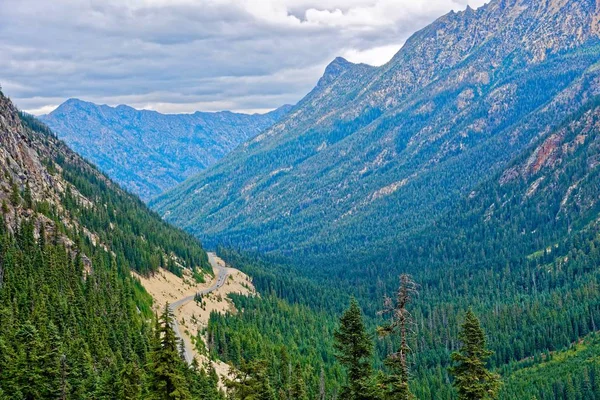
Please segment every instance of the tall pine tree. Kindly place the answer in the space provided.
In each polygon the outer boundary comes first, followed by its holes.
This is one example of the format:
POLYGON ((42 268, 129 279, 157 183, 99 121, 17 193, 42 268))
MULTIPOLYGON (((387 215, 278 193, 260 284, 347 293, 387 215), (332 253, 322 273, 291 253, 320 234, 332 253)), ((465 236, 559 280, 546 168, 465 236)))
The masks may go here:
POLYGON ((372 379, 372 370, 371 363, 373 344, 371 339, 366 330, 362 317, 362 313, 356 300, 352 298, 350 306, 340 319, 340 325, 334 334, 335 341, 336 357, 341 364, 345 366, 348 372, 348 383, 343 386, 341 397, 347 400, 370 400, 376 398, 376 391, 372 379))
POLYGON ((251 363, 242 363, 239 369, 231 368, 230 373, 234 379, 226 379, 225 384, 228 390, 229 399, 234 400, 276 400, 275 392, 271 386, 269 377, 267 371, 267 363, 263 361, 258 361, 251 363))
POLYGON ((486 367, 487 361, 494 353, 486 348, 486 340, 484 332, 476 315, 469 309, 466 314, 459 337, 462 345, 458 352, 452 353, 452 360, 454 364, 449 370, 450 374, 454 376, 453 386, 458 390, 459 399, 464 400, 489 400, 497 398, 501 384, 499 375, 490 372, 486 367))
POLYGON ((185 378, 185 370, 186 366, 180 355, 178 343, 175 333, 172 327, 174 317, 167 303, 165 308, 159 319, 156 332, 154 348, 152 356, 150 393, 157 399, 164 400, 168 399, 177 400, 186 400, 191 398, 187 387, 187 382, 185 378))
POLYGON ((296 363, 293 372, 291 387, 291 398, 297 400, 308 400, 307 390, 305 382, 303 376, 303 371, 301 365, 298 363, 296 363))

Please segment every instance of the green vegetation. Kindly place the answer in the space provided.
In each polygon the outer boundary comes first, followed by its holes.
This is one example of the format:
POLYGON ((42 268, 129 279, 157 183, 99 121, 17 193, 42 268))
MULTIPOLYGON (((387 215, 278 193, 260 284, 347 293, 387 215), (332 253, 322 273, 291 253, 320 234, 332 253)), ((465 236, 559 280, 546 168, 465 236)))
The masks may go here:
MULTIPOLYGON (((598 325, 600 318, 600 99, 595 98, 598 76, 598 39, 581 44, 571 28, 596 9, 595 1, 571 2, 559 12, 549 12, 548 3, 532 1, 505 25, 497 23, 509 1, 447 17, 416 35, 391 63, 380 69, 353 65, 338 59, 281 130, 245 146, 217 167, 156 201, 162 211, 173 211, 172 219, 201 236, 250 251, 218 250, 226 261, 252 276, 260 297, 231 296, 238 311, 211 315, 207 330, 207 354, 232 363, 232 379, 226 382, 231 400, 355 399, 484 400, 600 400, 598 325), (452 49, 439 47, 440 23, 452 49), (544 57, 536 57, 539 42, 549 44, 544 57), (477 33, 469 19, 479 15, 477 33)), ((196 241, 171 228, 89 166, 65 152, 45 156, 47 168, 70 184, 60 195, 61 208, 48 201, 38 203, 26 183, 6 180, 4 210, 32 207, 50 219, 54 237, 71 239, 69 249, 58 240, 48 241, 33 217, 2 230, 0 313, 0 355, 1 393, 19 398, 56 397, 58 393, 93 393, 93 398, 219 398, 213 372, 185 365, 172 332, 168 307, 157 322, 150 312, 149 298, 129 275, 130 268, 149 275, 161 265, 179 274, 182 268, 206 268, 206 256, 196 241)))
POLYGON ((149 365, 148 388, 146 398, 160 400, 170 399, 175 400, 189 400, 193 399, 208 400, 225 399, 217 389, 218 379, 213 369, 209 369, 208 375, 203 368, 202 370, 195 359, 190 369, 179 349, 180 344, 176 337, 172 327, 174 318, 167 303, 157 323, 154 333, 149 365))
POLYGON ((341 396, 346 399, 353 400, 367 400, 372 399, 376 396, 377 390, 372 379, 372 371, 371 367, 373 346, 372 339, 367 332, 363 320, 361 311, 356 300, 352 299, 349 309, 343 314, 340 320, 340 327, 336 330, 334 335, 335 341, 336 357, 340 363, 344 366, 347 372, 348 382, 342 386, 341 396))
POLYGON ((2 148, 8 155, 5 160, 0 160, 1 176, 2 217, 0 221, 0 399, 129 399, 190 399, 215 400, 224 398, 217 388, 217 378, 214 370, 196 363, 189 367, 179 352, 168 312, 159 319, 152 314, 152 299, 131 273, 132 269, 144 274, 151 274, 160 266, 180 271, 184 267, 208 269, 207 257, 197 240, 165 223, 138 200, 120 189, 54 137, 50 131, 30 116, 17 113, 10 101, 0 95, 0 130, 7 143, 18 143, 19 148, 8 145, 2 148))
MULTIPOLYGON (((317 86, 280 125, 259 139, 237 149, 217 165, 152 201, 152 206, 177 225, 195 234, 210 246, 219 244, 272 257, 277 262, 335 270, 370 268, 385 270, 420 254, 396 254, 396 246, 425 234, 450 214, 464 216, 456 211, 465 197, 502 172, 533 143, 558 127, 594 98, 600 70, 594 67, 600 57, 596 34, 587 41, 573 37, 572 24, 586 27, 597 6, 588 0, 570 3, 561 13, 555 13, 549 2, 530 2, 532 7, 516 10, 518 3, 496 1, 471 15, 451 14, 417 33, 387 66, 373 68, 335 60, 317 86), (538 43, 550 45, 543 57, 536 57, 538 43), (469 47, 458 44, 470 39, 469 47)), ((435 258, 440 263, 453 252, 435 258)), ((504 231, 485 232, 503 236, 504 231)))
POLYGON ((251 364, 242 364, 238 370, 232 369, 233 378, 225 382, 231 399, 238 400, 276 400, 275 390, 271 387, 269 377, 267 373, 267 365, 263 362, 255 362, 251 364))
POLYGON ((469 308, 466 314, 464 323, 459 336, 461 343, 460 349, 452 354, 453 366, 448 370, 454 378, 453 384, 457 390, 458 394, 459 400, 465 400, 496 399, 498 395, 498 391, 501 385, 499 376, 487 370, 486 364, 493 353, 486 348, 486 339, 479 320, 469 308))
POLYGON ((232 296, 237 309, 244 311, 233 315, 211 314, 208 330, 208 346, 211 355, 227 362, 239 369, 259 361, 265 361, 272 386, 278 392, 288 393, 291 389, 293 370, 299 367, 301 372, 297 374, 302 380, 309 399, 317 398, 323 385, 328 399, 339 392, 339 384, 342 372, 334 357, 333 339, 336 322, 328 313, 316 313, 309 308, 298 304, 293 305, 267 292, 259 297, 232 296))
POLYGON ((507 377, 501 392, 501 399, 531 399, 535 398, 539 400, 552 399, 568 400, 575 399, 596 400, 600 399, 600 337, 596 335, 590 335, 580 342, 574 344, 568 349, 557 352, 548 352, 535 358, 528 359, 507 367, 505 373, 507 377))
POLYGON ((3 223, 0 228, 0 399, 148 399, 220 399, 214 375, 198 367, 188 368, 178 352, 168 317, 163 316, 154 333, 150 321, 152 316, 148 295, 139 288, 139 283, 130 277, 129 270, 121 265, 108 253, 103 250, 96 251, 91 255, 92 271, 86 270, 80 251, 71 254, 54 236, 47 240, 44 232, 37 240, 34 236, 35 228, 31 222, 24 221, 13 236, 3 223), (188 396, 159 396, 157 389, 166 378, 160 367, 166 364, 175 369, 178 387, 191 388, 188 396), (160 336, 160 343, 154 344, 160 336))
POLYGON ((385 389, 384 398, 391 400, 410 400, 415 398, 410 389, 410 377, 409 358, 412 354, 412 350, 409 344, 414 338, 413 333, 414 321, 408 308, 410 304, 418 293, 418 286, 407 273, 400 276, 400 284, 394 300, 386 297, 384 301, 384 309, 378 314, 385 315, 391 315, 391 321, 377 328, 378 333, 380 337, 388 337, 392 335, 396 336, 399 342, 399 346, 396 351, 391 352, 386 358, 385 363, 391 373, 385 378, 383 382, 385 389))
MULTIPOLYGON (((73 153, 61 142, 57 140, 49 128, 30 115, 19 113, 23 125, 30 136, 44 146, 40 151, 47 171, 54 175, 60 167, 60 176, 77 190, 77 195, 68 187, 61 196, 61 205, 66 210, 60 210, 43 202, 37 205, 37 211, 43 213, 59 225, 64 211, 73 219, 97 236, 100 242, 106 245, 120 258, 119 262, 142 274, 154 273, 160 266, 180 275, 182 266, 192 269, 199 268, 208 273, 212 273, 207 257, 198 240, 186 233, 166 223, 138 199, 120 188, 95 168, 73 153), (79 193, 91 202, 91 205, 79 198, 79 193)), ((89 236, 71 229, 70 236, 81 236, 84 254, 94 246, 89 236)), ((71 228, 64 227, 65 232, 71 228)))
MULTIPOLYGON (((62 175, 66 181, 72 184, 84 196, 100 207, 87 207, 78 201, 71 191, 66 191, 61 202, 67 211, 87 228, 98 235, 100 241, 106 244, 124 258, 122 262, 132 269, 142 274, 154 273, 159 267, 163 267, 180 276, 182 265, 191 268, 198 267, 212 272, 206 254, 202 249, 197 240, 162 221, 159 216, 147 209, 142 202, 124 191, 109 189, 115 185, 99 175, 98 171, 69 162, 66 158, 58 158, 57 163, 63 170, 62 175), (168 254, 164 249, 169 249, 168 254)), ((58 217, 52 214, 48 216, 54 219, 58 217)))
MULTIPOLYGON (((213 317, 210 324, 217 323, 226 341, 237 335, 231 331, 255 332, 256 348, 267 348, 282 344, 293 350, 309 337, 316 338, 317 358, 299 355, 310 367, 312 377, 306 378, 309 393, 319 393, 319 371, 324 367, 328 391, 344 382, 332 371, 332 318, 340 314, 352 294, 364 309, 366 326, 370 329, 383 323, 377 313, 386 294, 396 292, 398 275, 410 272, 422 288, 409 307, 414 320, 414 338, 409 339, 411 374, 410 389, 417 399, 456 399, 447 370, 451 363, 451 353, 459 349, 458 339, 466 310, 472 308, 487 333, 487 344, 494 353, 489 360, 490 368, 507 380, 511 373, 509 366, 527 359, 540 361, 545 354, 562 350, 598 329, 600 318, 600 269, 600 233, 598 193, 600 170, 595 167, 600 159, 600 134, 595 128, 600 120, 598 101, 594 100, 554 131, 535 142, 501 172, 492 176, 461 201, 454 210, 421 231, 390 247, 387 258, 357 265, 284 263, 282 258, 271 258, 220 249, 219 254, 233 265, 253 275, 255 285, 263 297, 245 301, 234 299, 243 314, 213 317), (555 142, 557 162, 542 165, 536 172, 529 172, 525 166, 551 136, 555 142), (290 314, 284 311, 294 307, 302 309, 302 316, 290 314), (270 325, 262 323, 265 315, 271 320, 283 322, 270 325), (515 178, 508 181, 511 171, 523 171, 515 178), (244 315, 258 315, 259 309, 262 317, 252 320, 244 315), (300 331, 297 338, 289 333, 300 331), (386 268, 378 268, 385 261, 386 268)), ((388 337, 376 342, 373 366, 378 370, 388 371, 383 361, 392 350, 402 347, 398 337, 388 337)), ((561 400, 567 398, 558 388, 549 393, 544 384, 541 389, 531 389, 538 399, 561 400)), ((240 357, 246 360, 263 357, 241 341, 240 357)), ((500 399, 511 399, 510 389, 505 386, 500 392, 500 399)), ((591 368, 586 375, 593 382, 591 368)))
MULTIPOLYGON (((297 106, 299 120, 292 115, 279 130, 233 153, 218 165, 157 199, 152 205, 208 243, 235 249, 220 249, 222 257, 251 276, 262 297, 248 300, 233 299, 243 313, 212 317, 208 329, 219 329, 220 342, 233 345, 235 359, 269 362, 283 345, 305 368, 308 394, 319 397, 322 368, 328 397, 338 393, 345 381, 333 357, 332 323, 353 296, 361 306, 368 334, 384 323, 379 313, 384 296, 395 293, 399 274, 410 274, 422 287, 410 306, 415 335, 407 339, 410 392, 419 400, 449 400, 458 398, 447 369, 452 365, 451 354, 460 349, 459 335, 466 311, 471 307, 487 334, 487 346, 493 353, 485 365, 509 382, 513 366, 524 360, 541 361, 545 354, 559 352, 598 329, 600 318, 600 199, 597 192, 600 185, 600 102, 596 96, 598 39, 575 45, 565 19, 578 20, 596 11, 592 2, 572 2, 561 14, 547 13, 547 3, 531 2, 495 36, 496 26, 514 3, 500 2, 466 17, 458 14, 439 21, 411 39, 400 53, 380 71, 335 60, 313 92, 297 106), (541 60, 531 61, 533 48, 524 49, 526 41, 554 44, 541 60), (451 41, 474 37, 464 54, 460 45, 440 48, 440 31, 451 41), (315 356, 303 350, 308 337, 316 338, 315 356), (532 38, 543 30, 556 39, 532 38), (539 22, 555 28, 551 31, 535 28, 539 22), (482 80, 473 77, 473 71, 486 71, 482 80), (486 25, 485 41, 476 33, 486 25), (295 307, 303 311, 301 316, 288 312, 295 307), (390 84, 400 78, 408 80, 401 85, 390 84), (255 344, 243 341, 251 333, 255 344), (532 27, 524 36, 522 26, 532 27), (413 76, 420 83, 410 87, 413 76)), ((403 376, 384 361, 403 347, 401 334, 375 340, 372 367, 386 375, 403 376)), ((582 386, 579 380, 571 385, 563 383, 522 392, 547 400, 571 399, 557 386, 582 386)), ((497 393, 501 399, 530 398, 515 396, 506 385, 497 393)), ((583 374, 594 383, 592 369, 583 374)))

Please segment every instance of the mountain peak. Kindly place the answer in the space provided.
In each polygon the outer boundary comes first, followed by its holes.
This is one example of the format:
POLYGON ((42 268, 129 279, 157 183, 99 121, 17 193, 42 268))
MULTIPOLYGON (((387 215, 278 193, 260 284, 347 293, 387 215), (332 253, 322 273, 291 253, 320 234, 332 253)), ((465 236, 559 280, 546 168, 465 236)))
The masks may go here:
POLYGON ((61 104, 54 110, 49 114, 54 114, 67 113, 73 110, 77 109, 90 110, 97 107, 96 105, 90 102, 84 101, 77 98, 69 98, 61 104))
POLYGON ((342 57, 336 57, 326 68, 324 74, 318 84, 319 87, 326 85, 334 81, 346 72, 351 68, 356 65, 350 62, 342 57))
POLYGON ((338 56, 329 64, 330 66, 333 65, 346 65, 353 64, 343 57, 339 56, 338 56))
POLYGON ((291 111, 294 106, 295 105, 286 104, 270 112, 265 114, 265 115, 269 115, 274 117, 278 120, 282 118, 291 111))
POLYGON ((336 75, 350 67, 354 64, 342 57, 337 57, 326 67, 325 71, 325 75, 329 74, 332 75, 336 75))
POLYGON ((200 234, 208 244, 225 243, 255 249, 267 242, 275 249, 289 249, 290 237, 303 248, 319 249, 323 242, 332 253, 348 250, 331 239, 354 234, 353 244, 381 242, 384 248, 388 246, 386 232, 393 236, 397 230, 418 229, 424 217, 431 219, 443 211, 440 203, 450 204, 499 167, 539 135, 557 124, 578 106, 577 102, 597 94, 599 70, 591 67, 597 63, 600 51, 594 41, 588 42, 596 0, 494 0, 485 6, 445 16, 413 35, 390 62, 380 67, 369 67, 337 57, 327 68, 319 83, 284 120, 247 145, 240 147, 218 164, 158 199, 153 206, 185 228, 200 234), (441 202, 423 202, 424 198, 436 198, 442 191, 448 194, 441 202), (284 228, 308 225, 303 234, 284 228), (389 221, 373 217, 390 214, 389 221), (271 235, 274 226, 282 229, 271 235))
POLYGON ((70 98, 66 100, 62 105, 93 105, 93 103, 89 102, 76 98, 70 98))

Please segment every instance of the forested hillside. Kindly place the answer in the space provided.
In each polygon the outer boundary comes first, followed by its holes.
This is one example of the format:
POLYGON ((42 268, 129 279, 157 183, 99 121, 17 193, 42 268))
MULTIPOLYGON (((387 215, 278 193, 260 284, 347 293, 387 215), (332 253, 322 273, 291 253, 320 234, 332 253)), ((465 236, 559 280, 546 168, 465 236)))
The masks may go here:
POLYGON ((158 319, 151 311, 152 300, 137 280, 131 277, 131 270, 151 275, 160 265, 177 273, 186 268, 208 271, 207 256, 197 240, 163 222, 139 200, 125 192, 59 141, 45 126, 30 116, 20 113, 0 91, 0 200, 2 211, 0 223, 0 399, 167 399, 177 390, 180 399, 220 399, 214 372, 197 365, 189 367, 179 354, 179 345, 171 329, 172 317, 167 311, 158 319))
POLYGON ((389 260, 383 257, 398 243, 436 220, 453 208, 478 185, 499 171, 541 135, 555 129, 598 93, 600 49, 596 19, 599 11, 596 0, 568 1, 496 0, 476 10, 448 14, 411 37, 390 63, 378 68, 352 64, 342 59, 334 60, 314 90, 280 123, 253 139, 208 170, 152 202, 152 206, 168 219, 211 244, 227 244, 249 250, 295 258, 296 262, 321 262, 324 256, 341 264, 361 264, 373 253, 384 267, 389 260))
MULTIPOLYGON (((209 327, 220 333, 214 348, 222 358, 231 360, 259 358, 269 360, 276 366, 281 356, 277 349, 283 344, 313 372, 304 378, 311 393, 318 393, 318 371, 324 368, 328 390, 336 391, 340 382, 333 358, 333 323, 320 315, 339 315, 353 294, 359 301, 374 334, 374 325, 382 322, 376 313, 382 309, 384 295, 394 292, 400 273, 411 273, 421 289, 411 308, 416 325, 411 347, 415 349, 412 389, 418 399, 455 399, 447 371, 451 352, 457 349, 460 324, 464 311, 471 307, 479 315, 493 353, 490 362, 507 382, 499 397, 512 400, 516 394, 545 399, 592 399, 596 397, 581 397, 585 390, 599 390, 594 364, 583 365, 562 379, 559 371, 565 367, 559 360, 571 360, 568 352, 557 355, 554 362, 540 364, 550 354, 570 346, 598 329, 600 318, 599 279, 600 249, 600 100, 592 99, 552 130, 541 136, 506 166, 477 187, 430 227, 426 227, 392 246, 386 255, 373 253, 368 264, 337 266, 336 261, 299 265, 274 257, 267 262, 223 249, 224 257, 253 276, 255 285, 265 296, 260 299, 235 299, 246 315, 214 316, 209 327), (317 352, 310 351, 305 340, 315 338, 317 352), (250 316, 258 313, 272 316, 259 319, 250 316), (384 268, 379 267, 382 256, 388 260, 384 268), (273 323, 287 317, 287 323, 273 323)), ((376 341, 375 365, 380 366, 391 345, 389 341, 376 341)), ((595 345, 580 355, 596 355, 595 345)))
POLYGON ((523 361, 511 367, 507 373, 508 377, 503 392, 506 399, 526 399, 530 398, 545 399, 600 399, 600 391, 600 342, 597 335, 592 335, 560 352, 546 353, 541 356, 523 361))
POLYGON ((53 131, 73 149, 96 165, 112 179, 128 190, 147 200, 178 184, 216 162, 241 143, 255 136, 278 121, 290 110, 292 106, 284 106, 270 113, 249 115, 229 112, 210 113, 198 112, 191 114, 161 114, 155 111, 137 110, 127 106, 112 107, 85 102, 77 99, 69 99, 55 110, 41 118, 53 131))

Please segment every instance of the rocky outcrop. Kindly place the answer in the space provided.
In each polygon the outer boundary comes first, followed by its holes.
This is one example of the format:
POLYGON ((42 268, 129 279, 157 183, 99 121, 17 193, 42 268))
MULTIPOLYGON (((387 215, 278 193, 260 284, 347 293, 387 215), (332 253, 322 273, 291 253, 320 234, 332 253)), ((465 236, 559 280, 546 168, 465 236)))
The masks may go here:
MULTIPOLYGON (((34 205, 42 203, 52 206, 61 219, 61 223, 73 229, 80 229, 90 236, 95 236, 88 230, 79 224, 62 205, 63 196, 66 190, 79 201, 89 207, 93 207, 93 203, 79 192, 75 187, 64 180, 60 173, 60 167, 52 161, 56 156, 68 158, 91 171, 94 170, 75 155, 46 128, 40 125, 41 129, 47 129, 45 136, 31 130, 28 123, 40 124, 31 117, 18 112, 10 100, 0 93, 0 177, 0 199, 4 221, 9 230, 15 231, 23 220, 32 221, 37 236, 42 232, 64 244, 67 249, 75 249, 75 243, 58 229, 54 220, 45 215, 34 210, 34 205)), ((91 260, 83 253, 82 260, 87 269, 91 268, 91 260)))

